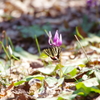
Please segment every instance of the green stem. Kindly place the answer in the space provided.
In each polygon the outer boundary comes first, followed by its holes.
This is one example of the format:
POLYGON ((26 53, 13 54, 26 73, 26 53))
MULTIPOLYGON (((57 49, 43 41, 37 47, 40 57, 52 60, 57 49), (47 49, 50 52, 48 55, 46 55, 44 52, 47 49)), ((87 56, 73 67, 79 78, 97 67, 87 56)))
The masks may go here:
POLYGON ((0 42, 4 51, 9 59, 10 59, 10 58, 9 54, 8 54, 6 49, 1 41, 0 42))
POLYGON ((40 46, 37 38, 35 34, 35 39, 38 50, 39 54, 41 54, 40 46))
MULTIPOLYGON (((49 35, 47 31, 45 29, 45 32, 49 38, 49 35)), ((53 43, 53 41, 54 40, 50 39, 51 43, 53 43)))
POLYGON ((8 39, 10 43, 12 49, 14 52, 14 47, 12 42, 9 36, 8 39))
POLYGON ((78 84, 78 80, 75 78, 74 78, 76 81, 78 84))
POLYGON ((63 72, 61 62, 60 64, 59 62, 58 67, 60 71, 59 70, 60 74, 61 75, 59 75, 61 79, 63 76, 63 72))
POLYGON ((60 68, 60 77, 61 79, 63 75, 62 64, 62 58, 61 60, 62 51, 59 56, 59 60, 60 68))
POLYGON ((10 56, 12 57, 16 60, 20 60, 17 58, 13 55, 10 56))
POLYGON ((44 30, 48 37, 49 37, 49 35, 47 31, 48 30, 44 30))

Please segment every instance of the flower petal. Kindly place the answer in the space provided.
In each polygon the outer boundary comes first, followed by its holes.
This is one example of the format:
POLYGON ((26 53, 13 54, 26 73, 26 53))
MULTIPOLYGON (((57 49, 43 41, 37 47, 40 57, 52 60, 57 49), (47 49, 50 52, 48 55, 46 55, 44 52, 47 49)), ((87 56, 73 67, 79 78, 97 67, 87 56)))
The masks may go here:
POLYGON ((48 41, 49 45, 58 46, 60 46, 62 43, 62 37, 61 33, 59 38, 58 30, 57 30, 54 36, 53 41, 52 39, 52 35, 50 31, 49 33, 49 37, 48 41))
POLYGON ((60 33, 60 41, 62 44, 62 35, 60 33))
POLYGON ((49 32, 49 37, 48 42, 51 46, 52 45, 51 40, 52 42, 52 35, 50 31, 49 32))
POLYGON ((60 46, 62 43, 62 37, 60 33, 60 39, 59 37, 58 30, 57 30, 54 37, 53 41, 53 45, 56 46, 60 46))
POLYGON ((57 44, 58 46, 62 45, 62 35, 60 33, 60 37, 58 41, 57 40, 57 44))
POLYGON ((54 41, 56 43, 59 38, 58 34, 58 30, 57 30, 53 39, 53 43, 54 41))
POLYGON ((91 7, 94 7, 98 5, 98 0, 87 0, 87 5, 91 7))

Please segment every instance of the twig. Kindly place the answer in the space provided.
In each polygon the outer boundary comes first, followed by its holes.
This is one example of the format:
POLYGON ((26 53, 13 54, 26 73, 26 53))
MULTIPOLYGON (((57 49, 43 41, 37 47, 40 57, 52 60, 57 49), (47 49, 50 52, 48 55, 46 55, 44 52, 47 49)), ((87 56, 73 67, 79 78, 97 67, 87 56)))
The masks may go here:
POLYGON ((85 50, 81 44, 77 36, 75 35, 74 35, 80 46, 81 46, 82 50, 84 53, 88 61, 89 61, 89 59, 85 51, 85 50))

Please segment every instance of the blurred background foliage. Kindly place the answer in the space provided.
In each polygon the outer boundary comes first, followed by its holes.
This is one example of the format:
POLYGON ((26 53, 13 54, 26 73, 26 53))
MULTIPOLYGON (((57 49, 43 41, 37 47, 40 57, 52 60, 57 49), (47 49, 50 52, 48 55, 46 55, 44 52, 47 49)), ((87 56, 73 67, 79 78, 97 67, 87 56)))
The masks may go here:
POLYGON ((74 39, 75 29, 77 25, 80 33, 80 34, 86 37, 90 33, 98 34, 99 36, 100 30, 100 14, 99 16, 100 10, 100 1, 98 0, 96 6, 88 4, 87 1, 88 0, 0 0, 0 34, 5 30, 8 37, 10 37, 12 41, 15 46, 19 46, 31 53, 36 53, 36 47, 34 39, 34 37, 35 35, 38 39, 41 49, 45 48, 48 44, 45 40, 47 37, 44 30, 50 31, 54 34, 55 31, 57 30, 62 34, 63 38, 63 43, 67 44, 71 42, 74 39))

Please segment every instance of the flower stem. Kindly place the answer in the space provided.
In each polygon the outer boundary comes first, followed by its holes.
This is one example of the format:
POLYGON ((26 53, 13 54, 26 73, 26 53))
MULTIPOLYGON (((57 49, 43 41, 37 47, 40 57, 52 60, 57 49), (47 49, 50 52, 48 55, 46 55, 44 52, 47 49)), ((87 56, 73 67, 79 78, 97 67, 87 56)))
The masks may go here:
POLYGON ((38 50, 40 56, 41 53, 40 46, 37 38, 35 34, 35 39, 38 50))

